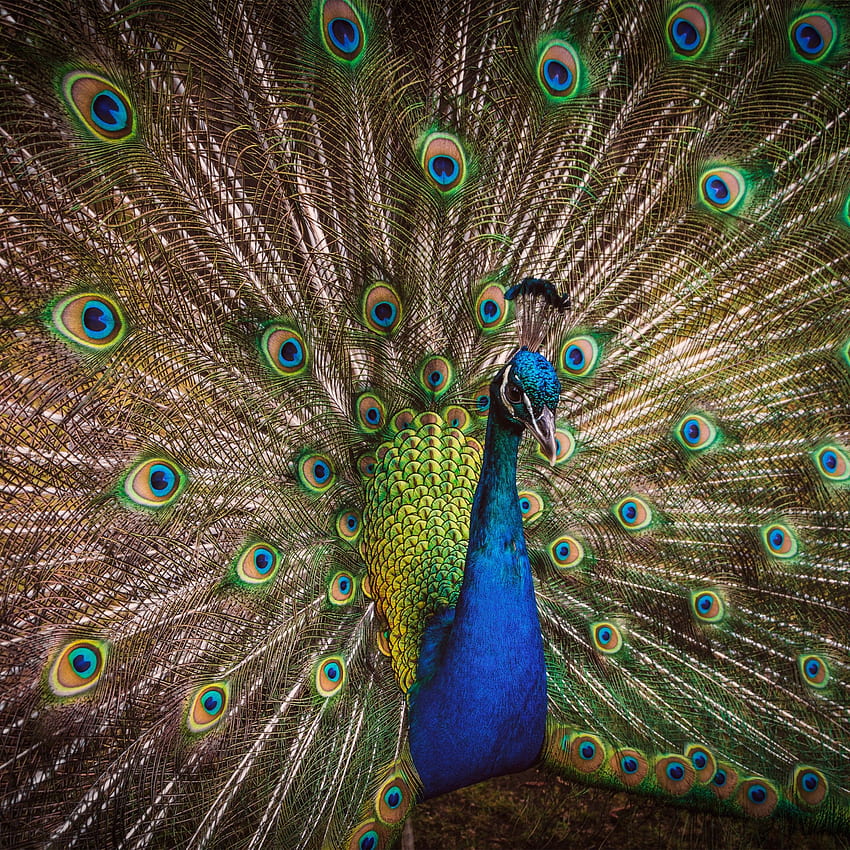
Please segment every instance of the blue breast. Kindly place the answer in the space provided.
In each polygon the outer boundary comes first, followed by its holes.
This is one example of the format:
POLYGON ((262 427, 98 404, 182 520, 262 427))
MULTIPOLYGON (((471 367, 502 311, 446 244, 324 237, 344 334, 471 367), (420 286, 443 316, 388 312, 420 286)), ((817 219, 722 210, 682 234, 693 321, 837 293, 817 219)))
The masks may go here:
POLYGON ((547 705, 543 646, 530 567, 525 546, 515 480, 519 435, 501 430, 490 421, 481 476, 472 509, 469 545, 462 588, 456 608, 432 620, 426 630, 417 670, 417 681, 410 693, 410 745, 413 762, 424 784, 424 797, 430 797, 498 775, 523 770, 535 762, 543 746, 547 705))

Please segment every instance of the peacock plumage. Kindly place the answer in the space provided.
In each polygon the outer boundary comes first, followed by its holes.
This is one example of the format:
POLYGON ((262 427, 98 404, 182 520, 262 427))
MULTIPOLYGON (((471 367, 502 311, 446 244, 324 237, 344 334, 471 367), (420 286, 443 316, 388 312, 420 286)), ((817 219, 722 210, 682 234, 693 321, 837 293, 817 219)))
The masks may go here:
POLYGON ((347 0, 13 0, 0 6, 2 416, 0 845, 63 848, 390 848, 415 801, 538 763, 572 779, 749 818, 785 817, 807 829, 850 834, 850 14, 846 3, 659 0, 422 0, 419 4, 347 0))

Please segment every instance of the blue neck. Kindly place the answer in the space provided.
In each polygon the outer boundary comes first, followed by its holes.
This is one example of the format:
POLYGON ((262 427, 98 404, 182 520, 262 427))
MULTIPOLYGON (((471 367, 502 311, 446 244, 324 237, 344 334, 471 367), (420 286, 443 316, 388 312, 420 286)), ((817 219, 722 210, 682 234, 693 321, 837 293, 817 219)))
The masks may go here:
POLYGON ((542 640, 531 573, 525 545, 516 485, 517 452, 521 433, 499 420, 495 410, 489 418, 481 473, 472 508, 469 541, 464 577, 456 608, 434 618, 425 631, 415 685, 410 694, 410 747, 413 760, 424 786, 424 797, 430 797, 492 777, 525 769, 536 761, 543 743, 546 712, 546 684, 542 640))

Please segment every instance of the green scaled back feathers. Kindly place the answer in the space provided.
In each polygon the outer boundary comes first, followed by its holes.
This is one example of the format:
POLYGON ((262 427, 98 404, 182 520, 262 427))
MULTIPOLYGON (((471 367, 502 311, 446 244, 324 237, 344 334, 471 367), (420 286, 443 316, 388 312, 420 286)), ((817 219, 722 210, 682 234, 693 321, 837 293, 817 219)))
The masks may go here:
POLYGON ((850 834, 850 18, 844 2, 485 2, 359 3, 343 0, 229 3, 14 0, 0 11, 0 272, 2 276, 0 540, 0 830, 15 847, 389 848, 421 787, 408 748, 408 699, 426 626, 457 603, 493 377, 523 343, 547 354, 562 382, 553 465, 527 436, 520 445, 517 484, 546 655, 549 714, 542 764, 568 777, 736 816, 786 817, 805 828, 850 834), (549 281, 571 301, 563 312, 503 293, 525 277, 549 281))

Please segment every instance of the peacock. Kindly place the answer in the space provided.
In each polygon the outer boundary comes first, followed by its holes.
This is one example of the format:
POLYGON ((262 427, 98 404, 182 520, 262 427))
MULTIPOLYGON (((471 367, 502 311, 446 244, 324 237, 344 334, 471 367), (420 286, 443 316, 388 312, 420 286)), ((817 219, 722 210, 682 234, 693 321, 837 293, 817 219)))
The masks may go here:
POLYGON ((0 845, 18 848, 392 848, 416 802, 535 765, 573 781, 634 792, 690 808, 850 835, 850 10, 843 0, 276 0, 9 0, 0 6, 2 517, 0 524, 0 845))

